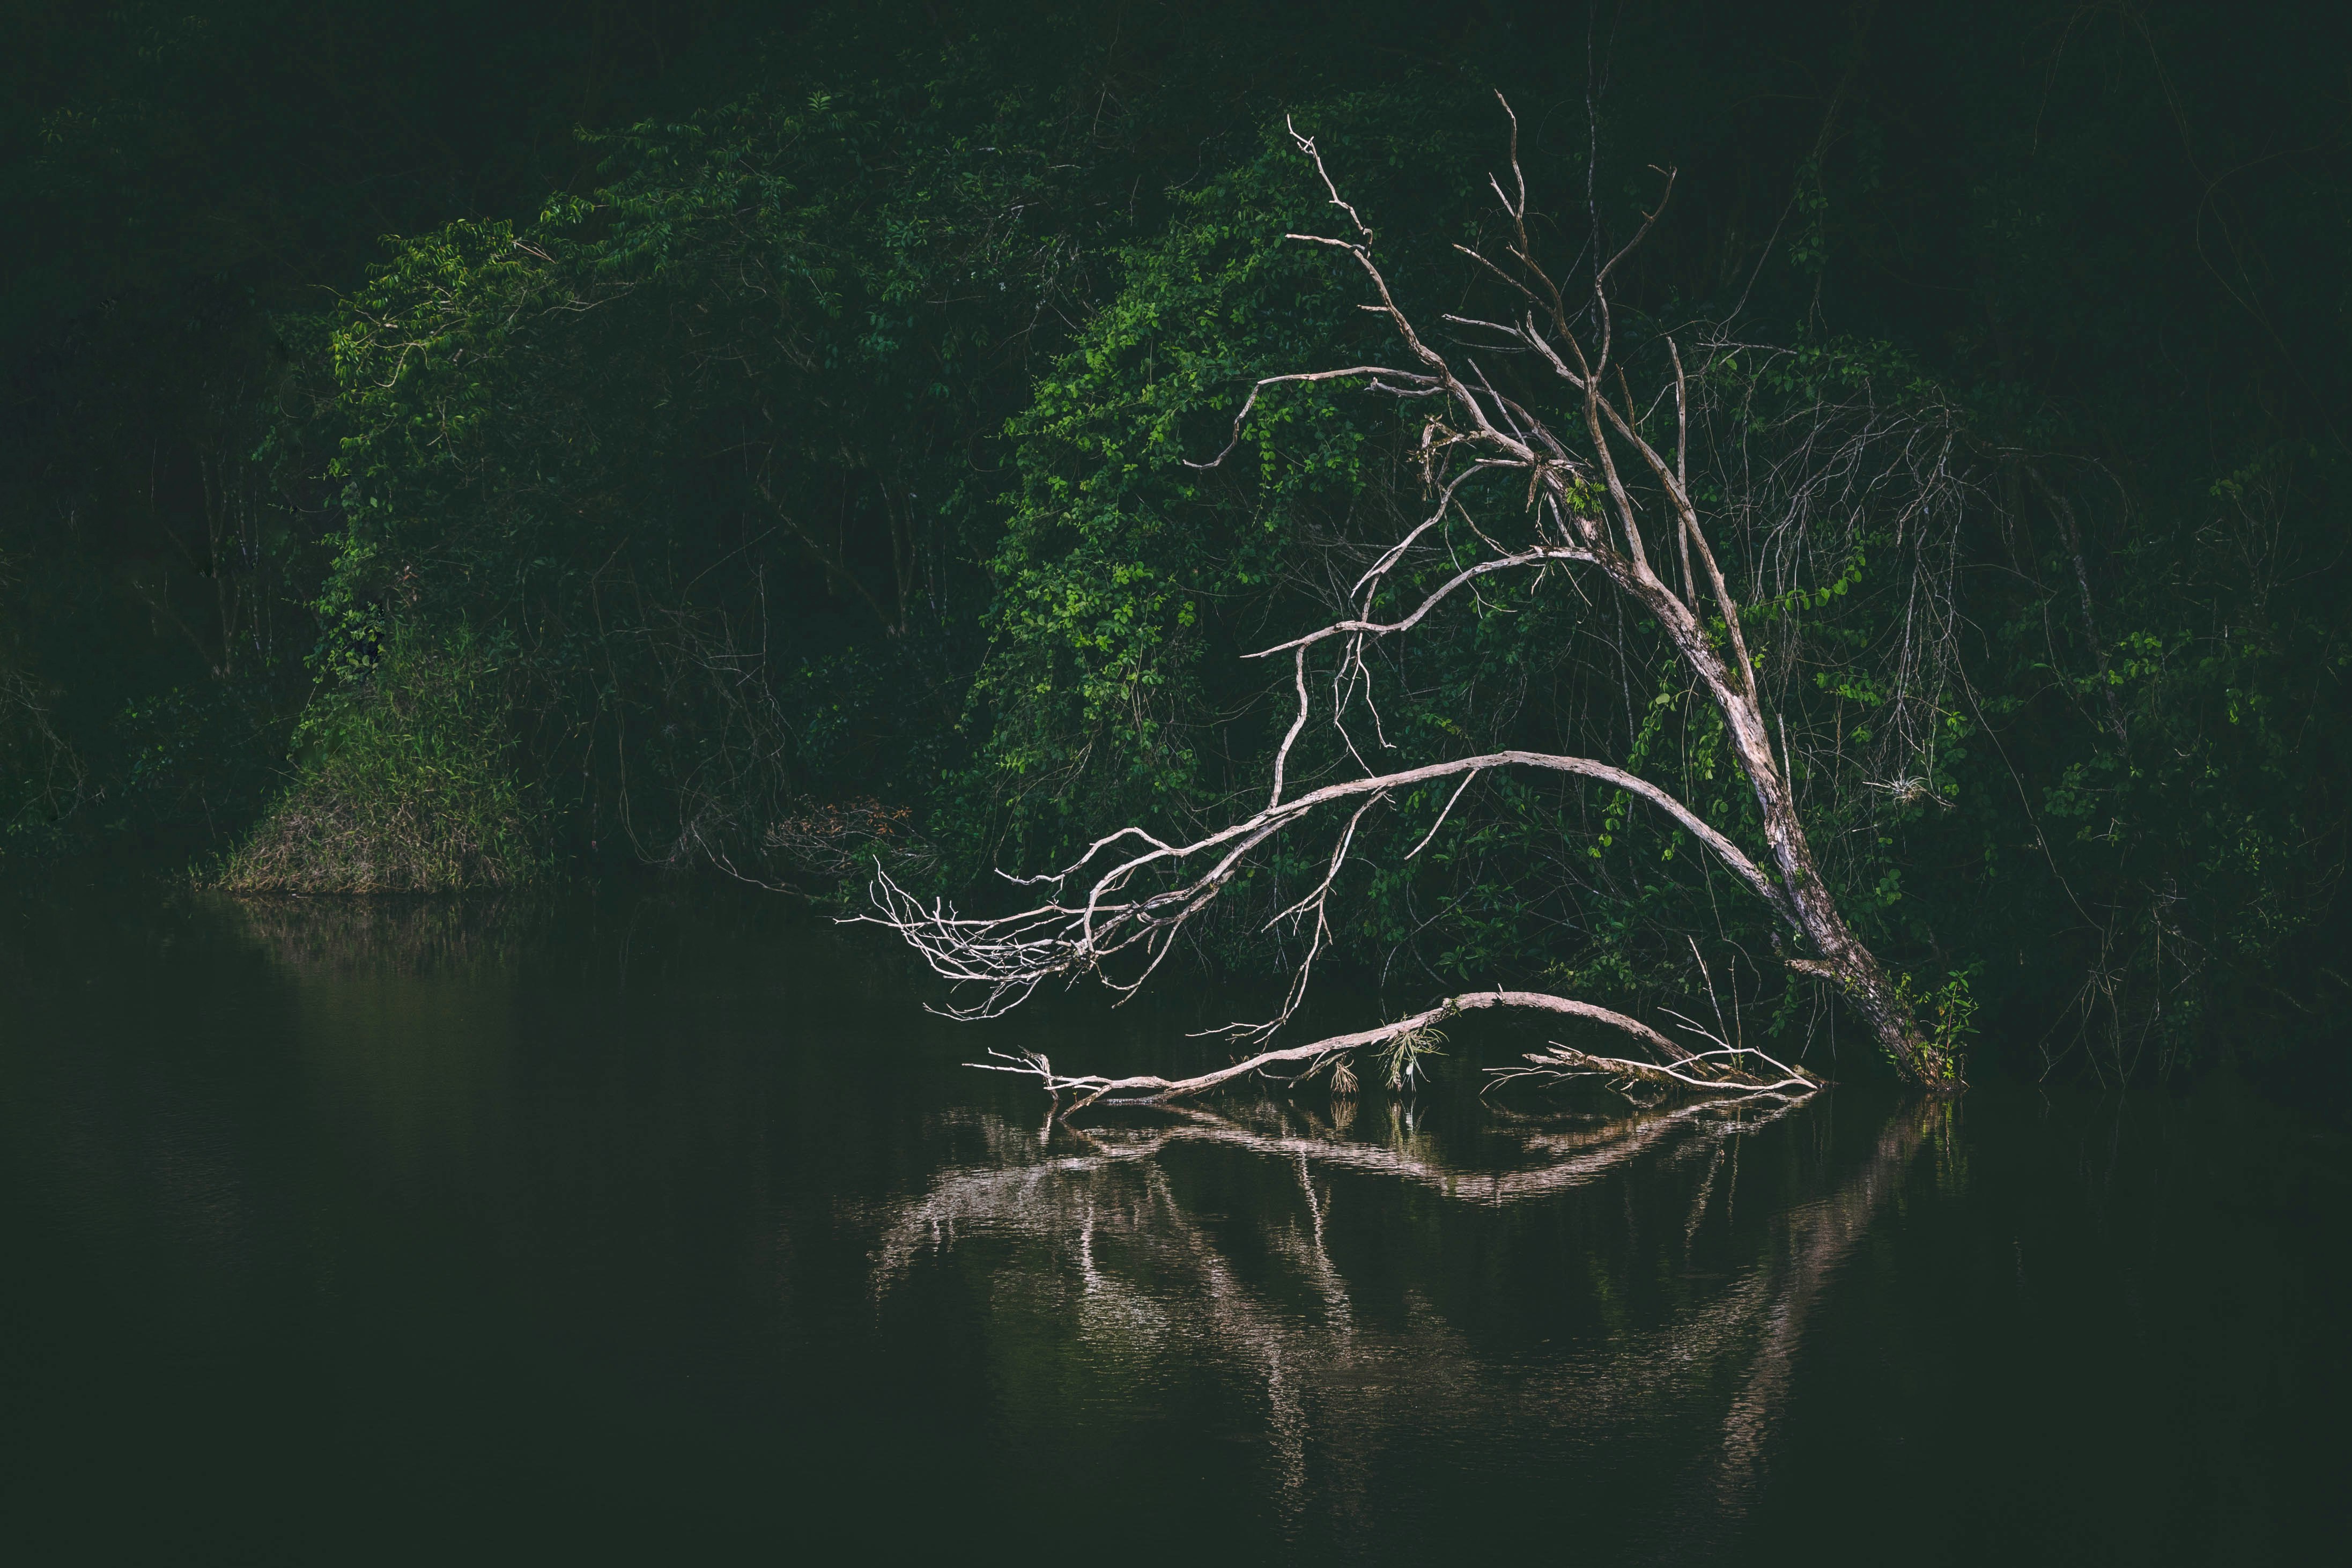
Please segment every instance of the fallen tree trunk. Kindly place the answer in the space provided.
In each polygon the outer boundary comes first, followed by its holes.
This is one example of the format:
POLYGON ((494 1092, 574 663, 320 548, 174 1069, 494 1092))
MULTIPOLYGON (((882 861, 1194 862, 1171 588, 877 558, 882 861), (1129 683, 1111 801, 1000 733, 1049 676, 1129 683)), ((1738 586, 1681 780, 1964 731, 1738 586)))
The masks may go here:
POLYGON ((1599 1005, 1541 993, 1500 990, 1463 993, 1423 1011, 1375 1027, 1262 1052, 1193 1077, 1071 1075, 1056 1072, 1044 1053, 992 1053, 998 1059, 966 1066, 1036 1077, 1050 1093, 1078 1096, 1068 1110, 1075 1112, 1101 1102, 1116 1105, 1160 1104, 1198 1095, 1233 1079, 1290 1066, 1300 1080, 1341 1064, 1356 1051, 1428 1033, 1457 1015, 1498 1008, 1539 1011, 1620 1029, 1664 1058, 1667 1066, 1596 1055, 1555 1043, 1544 1053, 1528 1055, 1526 1067, 1496 1070, 1496 1081, 1525 1078, 1559 1080, 1585 1075, 1675 1091, 1710 1094, 1810 1094, 1824 1081, 1755 1051, 1727 1047, 1695 1053, 1637 1020, 1599 1005))
MULTIPOLYGON (((1232 1026, 1234 1038, 1261 1045, 1293 1016, 1329 935, 1328 902, 1367 813, 1400 794, 1450 781, 1454 793, 1410 860, 1438 835, 1464 789, 1488 770, 1540 769, 1604 784, 1658 809, 1764 903, 1780 926, 1791 973, 1824 981, 1861 1016, 1887 1056, 1917 1083, 1948 1092, 1963 1081, 1956 1049, 1919 1029, 1907 992, 1847 924, 1816 861, 1742 629, 1742 611, 1711 542, 1687 472, 1688 390, 1678 349, 1664 340, 1674 375, 1651 405, 1675 410, 1671 458, 1641 433, 1644 415, 1613 354, 1610 277, 1657 219, 1651 212, 1629 245, 1594 268, 1588 297, 1574 304, 1536 258, 1513 120, 1511 163, 1516 196, 1493 181, 1508 228, 1505 264, 1456 247, 1513 293, 1505 319, 1443 318, 1543 367, 1574 401, 1582 430, 1565 437, 1465 357, 1462 367, 1430 343, 1397 302, 1374 253, 1372 232, 1339 194, 1313 140, 1292 133, 1350 231, 1288 236, 1350 257, 1370 287, 1365 310, 1388 321, 1405 351, 1399 363, 1269 375, 1251 386, 1224 451, 1193 468, 1216 468, 1237 447, 1262 391, 1282 384, 1347 382, 1425 407, 1417 458, 1434 507, 1349 590, 1356 613, 1251 657, 1291 656, 1296 710, 1273 760, 1271 793, 1258 812, 1186 843, 1171 843, 1137 826, 1106 836, 1063 870, 1014 881, 1045 890, 1042 901, 1013 915, 971 919, 913 898, 877 866, 872 919, 898 930, 943 977, 982 994, 949 1010, 968 1018, 999 1016, 1048 980, 1092 976, 1132 994, 1173 949, 1177 933, 1244 875, 1255 854, 1291 831, 1328 819, 1338 825, 1319 881, 1273 919, 1307 935, 1285 1005, 1271 1020, 1232 1026), (1675 795, 1629 768, 1568 753, 1515 748, 1374 772, 1286 796, 1291 756, 1314 711, 1308 663, 1328 647, 1338 656, 1329 721, 1359 766, 1366 752, 1346 730, 1349 692, 1370 692, 1369 644, 1409 634, 1461 592, 1499 573, 1592 571, 1661 628, 1678 662, 1717 713, 1757 805, 1762 854, 1751 854, 1675 795), (1375 615, 1391 576, 1423 539, 1459 518, 1467 538, 1449 541, 1456 569, 1401 615, 1375 615), (1680 566, 1678 585, 1653 566, 1653 543, 1680 566), (1484 525, 1468 509, 1475 490, 1499 503, 1484 525), (1665 537, 1645 538, 1644 510, 1666 519, 1665 537), (1106 967, 1125 955, 1135 971, 1123 978, 1106 967)), ((1239 1076, 1288 1067, 1303 1078, 1362 1049, 1400 1044, 1455 1014, 1503 1005, 1570 1016, 1631 1036, 1650 1059, 1609 1057, 1557 1045, 1504 1078, 1591 1076, 1657 1092, 1796 1094, 1818 1086, 1811 1076, 1718 1038, 1696 1052, 1642 1022, 1593 1003, 1501 987, 1464 993, 1378 1028, 1260 1052, 1192 1079, 1057 1074, 1042 1055, 1015 1053, 982 1066, 1031 1075, 1085 1107, 1108 1100, 1156 1103, 1202 1092, 1239 1076)))

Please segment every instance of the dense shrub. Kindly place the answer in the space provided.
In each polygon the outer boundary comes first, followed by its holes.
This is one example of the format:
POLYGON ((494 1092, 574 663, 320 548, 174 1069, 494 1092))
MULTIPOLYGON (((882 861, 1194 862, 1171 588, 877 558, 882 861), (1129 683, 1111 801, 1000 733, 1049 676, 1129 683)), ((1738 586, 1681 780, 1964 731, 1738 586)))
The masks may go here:
POLYGON ((367 679, 323 697, 301 731, 302 762, 293 784, 247 841, 226 858, 214 878, 224 889, 243 893, 429 893, 516 887, 545 876, 551 863, 542 816, 516 776, 500 660, 464 635, 436 642, 408 632, 390 637, 367 679))

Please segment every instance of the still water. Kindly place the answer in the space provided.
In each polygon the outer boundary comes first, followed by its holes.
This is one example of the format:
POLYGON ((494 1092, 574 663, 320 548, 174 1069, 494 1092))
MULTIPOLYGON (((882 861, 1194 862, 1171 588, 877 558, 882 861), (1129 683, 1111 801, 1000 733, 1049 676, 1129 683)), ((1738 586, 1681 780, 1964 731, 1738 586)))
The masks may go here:
POLYGON ((140 889, 16 891, 0 900, 0 1492, 15 1561, 834 1560, 1359 1562, 2252 1563, 2347 1559, 2347 1156, 2341 1133, 2221 1079, 2168 1093, 1987 1083, 1952 1109, 1852 1085, 1785 1113, 1649 1112, 1520 1090, 1479 1100, 1476 1070, 1510 1043, 1465 1031, 1418 1096, 1238 1093, 1183 1114, 1111 1113, 1064 1129, 1022 1081, 959 1067, 991 1045, 1043 1047, 1065 1068, 1185 1059, 1186 988, 1151 1015, 1065 1004, 984 1029, 940 1023, 899 955, 782 906, 698 889, 576 896, 537 907, 216 902, 140 889))

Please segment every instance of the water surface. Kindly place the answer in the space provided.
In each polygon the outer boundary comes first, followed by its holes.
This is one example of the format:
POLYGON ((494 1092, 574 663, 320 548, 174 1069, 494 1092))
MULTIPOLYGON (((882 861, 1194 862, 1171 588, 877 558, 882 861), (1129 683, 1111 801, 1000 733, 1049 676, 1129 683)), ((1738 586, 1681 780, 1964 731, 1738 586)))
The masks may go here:
POLYGON ((2337 1554, 2347 1525, 2345 1141, 2221 1078, 2169 1093, 1984 1084, 1954 1109, 1851 1084, 1795 1110, 1647 1111, 1520 1090, 1479 1100, 1476 1072, 1509 1042, 1464 1030, 1421 1094, 1242 1091, 1181 1114, 1109 1114, 1064 1128, 1024 1082, 958 1066, 991 1046, 1046 1048, 1064 1068, 1181 1059, 1211 999, 1177 985, 1157 1014, 1062 1005, 979 1031, 937 1021, 898 955, 770 903, 694 889, 573 896, 530 907, 213 902, 151 891, 61 888, 0 901, 0 1483, 11 1538, 82 1560, 300 1562, 515 1556, 1127 1558, 1349 1563, 1531 1556, 1576 1563, 2265 1563, 2337 1554))

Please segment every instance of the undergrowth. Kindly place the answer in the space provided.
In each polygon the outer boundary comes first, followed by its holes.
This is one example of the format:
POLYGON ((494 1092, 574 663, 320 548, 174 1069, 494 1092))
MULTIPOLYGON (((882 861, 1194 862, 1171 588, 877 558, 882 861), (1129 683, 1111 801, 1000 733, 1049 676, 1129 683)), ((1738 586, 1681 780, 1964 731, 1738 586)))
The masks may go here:
POLYGON ((236 894, 432 892, 516 888, 544 878, 552 863, 546 822, 512 765, 509 709, 495 652, 465 633, 441 639, 404 629, 389 635, 366 678, 318 700, 297 735, 298 773, 289 788, 245 843, 224 858, 209 881, 236 894))

